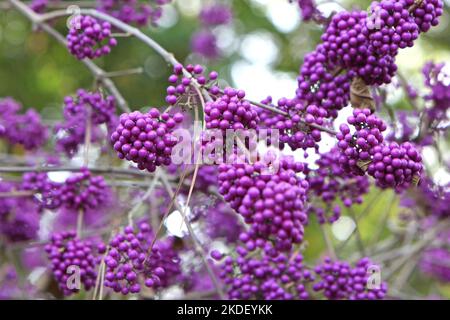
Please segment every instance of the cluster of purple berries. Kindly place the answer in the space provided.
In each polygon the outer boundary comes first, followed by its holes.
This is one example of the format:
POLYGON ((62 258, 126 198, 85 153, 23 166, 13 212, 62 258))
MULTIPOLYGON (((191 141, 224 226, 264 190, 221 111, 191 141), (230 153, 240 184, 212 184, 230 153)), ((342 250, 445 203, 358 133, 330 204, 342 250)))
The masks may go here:
POLYGON ((23 174, 22 181, 21 188, 24 190, 30 190, 35 192, 41 196, 37 197, 39 205, 43 208, 52 209, 58 208, 61 204, 61 198, 60 194, 61 190, 61 184, 57 182, 50 180, 47 173, 43 172, 31 172, 23 174))
POLYGON ((342 165, 346 172, 358 175, 364 175, 365 172, 363 163, 372 161, 375 146, 382 144, 383 140, 382 132, 386 130, 387 126, 383 121, 376 116, 368 109, 353 109, 353 115, 348 117, 347 121, 356 131, 352 133, 348 124, 341 124, 338 132, 336 136, 338 143, 337 145, 341 152, 339 159, 340 164, 342 165))
POLYGON ((115 98, 112 96, 108 96, 104 99, 99 92, 89 92, 83 89, 79 89, 77 92, 76 97, 68 96, 64 98, 64 115, 66 119, 80 115, 87 118, 90 113, 93 125, 109 123, 113 117, 116 109, 115 102, 115 98))
MULTIPOLYGON (((322 126, 326 124, 325 119, 328 113, 324 108, 313 105, 306 106, 302 103, 295 99, 280 98, 277 103, 277 108, 282 111, 287 112, 292 116, 286 117, 261 108, 255 108, 258 114, 259 119, 258 124, 258 128, 262 128, 267 129, 270 136, 270 143, 275 136, 272 132, 272 129, 278 130, 279 142, 279 146, 282 150, 287 143, 292 150, 300 149, 317 148, 317 143, 321 141, 321 131, 310 126, 314 124, 322 126)), ((267 105, 272 105, 272 99, 270 96, 260 102, 267 105)))
POLYGON ((19 114, 18 111, 22 108, 21 104, 11 98, 6 98, 0 99, 0 136, 6 139, 9 143, 22 145, 27 150, 34 150, 40 147, 46 143, 48 138, 48 129, 42 122, 40 115, 33 109, 29 109, 23 114, 19 114))
MULTIPOLYGON (((443 13, 443 9, 444 5, 443 1, 439 0, 422 0, 420 5, 414 8, 411 13, 414 18, 415 23, 417 24, 421 32, 426 32, 433 26, 437 26, 439 23, 439 18, 443 13)), ((407 4, 414 6, 414 0, 405 0, 407 4)))
POLYGON ((297 99, 325 108, 328 112, 329 117, 336 117, 337 111, 346 106, 350 98, 350 85, 355 77, 361 77, 367 85, 378 85, 389 83, 397 70, 395 59, 399 49, 412 46, 414 40, 418 37, 419 31, 426 31, 432 25, 437 25, 439 17, 442 13, 442 0, 422 1, 417 7, 413 0, 404 0, 398 1, 386 0, 371 4, 370 15, 362 11, 356 11, 350 12, 344 11, 334 15, 322 37, 322 43, 317 46, 316 50, 306 55, 298 79, 297 99))
POLYGON ((111 51, 111 47, 115 47, 117 44, 117 40, 110 35, 112 34, 110 22, 101 22, 89 16, 80 16, 72 22, 67 38, 67 45, 69 50, 77 59, 82 60, 86 58, 93 59, 109 54, 111 51))
POLYGON ((439 122, 448 120, 447 112, 450 108, 450 82, 447 80, 450 79, 450 73, 444 71, 445 63, 436 64, 432 62, 428 62, 424 67, 422 71, 425 77, 425 84, 430 91, 424 98, 429 105, 427 109, 427 113, 430 123, 434 124, 439 122))
POLYGON ((256 111, 248 101, 244 100, 245 95, 245 91, 233 89, 233 88, 228 87, 224 89, 224 94, 213 101, 207 103, 204 108, 206 125, 206 129, 220 129, 225 133, 227 129, 237 130, 250 129, 256 129, 259 119, 256 111))
POLYGON ((449 248, 450 240, 450 233, 448 229, 446 229, 437 236, 436 243, 431 247, 426 249, 422 254, 420 261, 420 269, 425 273, 446 283, 450 283, 450 252, 449 248))
POLYGON ((155 26, 162 14, 162 6, 171 2, 173 0, 149 0, 143 3, 139 0, 97 0, 97 9, 110 15, 128 24, 135 24, 139 26, 145 26, 151 23, 155 26))
POLYGON ((60 198, 60 202, 66 209, 75 210, 73 211, 92 209, 97 209, 107 204, 110 198, 111 191, 106 182, 102 176, 93 176, 88 169, 83 169, 82 171, 71 175, 60 187, 59 194, 60 198))
POLYGON ((350 86, 353 75, 352 71, 347 72, 338 70, 334 67, 328 67, 327 58, 319 49, 306 55, 298 77, 298 88, 296 92, 297 99, 307 105, 315 105, 327 111, 327 117, 333 118, 337 117, 337 112, 348 104, 350 97, 350 86))
POLYGON ((75 155, 81 144, 85 143, 87 127, 90 126, 90 132, 91 144, 98 141, 105 136, 100 125, 105 124, 108 130, 115 126, 118 118, 115 114, 115 98, 112 96, 103 97, 99 92, 89 92, 79 88, 75 97, 69 96, 65 97, 64 102, 64 122, 60 123, 55 126, 55 131, 57 134, 56 149, 63 152, 70 157, 75 155))
POLYGON ((167 166, 171 164, 171 159, 172 149, 177 143, 177 139, 173 132, 174 128, 183 121, 184 117, 182 113, 176 113, 172 115, 165 112, 161 114, 156 108, 152 108, 149 112, 144 114, 138 111, 127 114, 120 115, 120 122, 115 131, 111 136, 111 141, 120 159, 124 159, 135 162, 140 170, 147 170, 150 172, 155 172, 157 166, 167 166))
POLYGON ((378 266, 373 264, 369 258, 363 258, 357 262, 355 268, 346 262, 336 261, 326 258, 324 263, 315 267, 315 272, 321 280, 313 285, 313 290, 322 292, 327 299, 334 300, 377 300, 382 299, 386 296, 387 290, 387 283, 381 281, 381 274, 375 274, 380 270, 378 266))
MULTIPOLYGON (((29 198, 11 197, 0 197, 0 235, 10 242, 16 242, 36 239, 39 228, 40 214, 41 210, 37 204, 29 198)), ((12 192, 16 190, 20 190, 20 186, 13 183, 0 181, 0 192, 5 193, 12 192)))
MULTIPOLYGON (((317 10, 316 4, 314 0, 297 0, 298 5, 301 11, 301 14, 302 20, 307 22, 311 20, 315 20, 316 19, 321 20, 322 16, 322 15, 318 9, 317 10)), ((295 0, 289 0, 291 2, 295 0)))
POLYGON ((422 158, 420 154, 410 142, 406 142, 400 145, 394 142, 384 145, 380 145, 373 148, 373 160, 369 165, 367 170, 368 174, 374 177, 377 185, 381 188, 393 188, 397 192, 401 192, 412 185, 417 185, 421 177, 421 173, 423 169, 422 158))
MULTIPOLYGON (((170 84, 167 89, 166 102, 170 105, 174 105, 178 104, 184 106, 183 102, 189 94, 197 94, 191 86, 193 80, 185 76, 183 72, 184 65, 178 64, 173 67, 173 73, 169 76, 168 81, 170 84)), ((198 84, 210 90, 212 94, 219 94, 219 88, 214 85, 218 77, 218 73, 214 71, 210 72, 208 76, 204 76, 205 69, 200 65, 196 65, 188 64, 185 69, 189 72, 198 84)))
MULTIPOLYGON (((254 256, 249 251, 242 247, 237 247, 237 257, 233 259, 230 255, 224 259, 220 266, 221 271, 219 275, 227 286, 228 296, 231 299, 244 299, 283 300, 300 299, 305 300, 309 298, 309 294, 306 288, 305 284, 314 280, 314 275, 302 265, 303 255, 292 253, 288 254, 280 253, 275 256, 271 256, 261 253, 261 256, 254 256)), ((222 254, 217 251, 212 251, 211 256, 216 260, 222 260, 222 254)))
POLYGON ((345 207, 349 207, 356 203, 359 204, 363 201, 362 196, 369 192, 370 183, 367 176, 354 175, 345 171, 336 160, 340 157, 340 152, 338 148, 334 147, 328 152, 320 154, 320 158, 315 163, 319 168, 309 171, 307 175, 307 180, 309 183, 309 192, 310 196, 315 196, 320 198, 323 202, 324 208, 314 205, 311 206, 309 210, 317 215, 320 224, 327 222, 332 223, 340 218, 341 210, 340 205, 336 203, 337 198, 341 200, 345 207), (327 219, 327 213, 333 213, 327 219), (333 208, 330 207, 334 204, 333 208))
MULTIPOLYGON (((89 240, 81 240, 77 238, 75 232, 62 232, 64 233, 52 235, 50 243, 45 246, 45 250, 51 263, 51 268, 61 291, 66 296, 79 292, 82 288, 75 286, 78 285, 69 279, 73 276, 79 275, 80 282, 87 291, 95 286, 97 275, 97 266, 99 262, 99 258, 97 255, 97 249, 93 242, 89 240)), ((100 247, 105 247, 100 245, 100 247)))
POLYGON ((251 164, 242 163, 220 164, 219 169, 219 191, 234 210, 241 214, 245 222, 250 225, 250 229, 241 235, 240 239, 245 243, 248 250, 254 250, 258 247, 263 248, 267 251, 280 250, 288 250, 296 243, 300 243, 303 239, 303 226, 308 221, 304 208, 308 186, 308 182, 296 175, 304 170, 304 165, 288 157, 277 159, 279 166, 277 172, 268 172, 267 164, 261 161, 251 164))
POLYGON ((140 283, 144 283, 147 288, 157 288, 166 287, 172 283, 181 272, 180 265, 180 260, 173 248, 173 244, 171 239, 157 240, 151 248, 154 237, 154 235, 149 225, 145 222, 140 222, 137 233, 131 226, 125 227, 124 232, 117 235, 111 240, 109 244, 110 248, 105 259, 107 269, 105 277, 105 286, 111 288, 116 292, 126 295, 129 293, 138 293, 142 290, 140 283))

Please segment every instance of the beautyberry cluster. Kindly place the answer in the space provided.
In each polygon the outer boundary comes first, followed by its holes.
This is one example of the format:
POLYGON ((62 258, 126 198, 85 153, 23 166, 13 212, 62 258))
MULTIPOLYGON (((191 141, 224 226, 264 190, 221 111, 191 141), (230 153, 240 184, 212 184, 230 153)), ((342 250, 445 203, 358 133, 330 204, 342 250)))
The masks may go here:
POLYGON ((224 94, 215 100, 207 103, 204 110, 205 113, 206 129, 220 129, 225 133, 227 129, 239 130, 240 129, 256 129, 259 119, 256 111, 248 101, 244 100, 245 95, 245 91, 241 90, 237 90, 228 87, 224 89, 224 94))
POLYGON ((99 262, 97 254, 97 249, 93 242, 89 240, 81 240, 77 238, 75 232, 65 232, 58 234, 54 234, 51 238, 50 243, 45 246, 45 250, 51 263, 51 267, 54 276, 62 292, 66 296, 79 292, 81 288, 76 288, 70 281, 69 277, 77 271, 80 278, 80 281, 86 291, 94 287, 96 282, 97 274, 96 268, 99 262))
POLYGON ((342 124, 336 136, 337 140, 339 141, 337 145, 341 152, 339 159, 340 163, 345 170, 347 172, 358 175, 365 175, 364 163, 370 162, 374 153, 374 148, 383 142, 382 132, 386 130, 387 126, 383 121, 376 116, 368 109, 354 109, 352 116, 348 117, 347 122, 357 130, 352 133, 348 124, 342 124))
POLYGON ((182 122, 184 117, 182 113, 176 113, 172 115, 166 112, 161 114, 155 107, 148 112, 144 114, 138 111, 127 114, 120 115, 120 123, 111 137, 111 141, 120 159, 124 159, 135 162, 140 170, 147 170, 150 172, 155 172, 157 166, 167 166, 171 164, 171 160, 172 148, 177 144, 177 139, 173 132, 176 125, 182 122))
POLYGON ((320 281, 314 284, 313 290, 322 292, 327 299, 334 300, 340 300, 344 299, 353 300, 377 300, 382 299, 386 296, 387 290, 387 283, 383 282, 378 283, 377 281, 382 279, 371 279, 371 277, 381 276, 374 273, 379 272, 379 267, 371 262, 369 258, 363 258, 357 262, 355 268, 346 262, 336 261, 326 258, 323 264, 317 266, 315 269, 316 274, 320 277, 320 281))
POLYGON ((40 115, 33 109, 29 109, 23 114, 19 114, 18 111, 22 108, 21 104, 12 99, 7 97, 8 98, 0 99, 0 127, 2 128, 0 131, 0 136, 6 139, 9 143, 22 145, 27 150, 36 150, 47 142, 48 136, 48 129, 42 122, 40 115))
POLYGON ((22 181, 21 188, 24 190, 29 190, 34 191, 40 196, 36 198, 40 206, 43 208, 52 209, 58 208, 61 204, 61 194, 60 196, 61 188, 61 184, 57 182, 50 180, 47 173, 43 172, 31 172, 23 174, 22 181))
POLYGON ((146 287, 155 289, 169 286, 181 272, 179 263, 181 262, 177 254, 174 250, 171 238, 156 241, 151 248, 154 239, 154 235, 149 225, 142 221, 138 226, 137 232, 130 226, 124 228, 124 232, 117 235, 113 238, 109 244, 111 248, 108 252, 105 261, 107 268, 105 279, 105 286, 110 288, 125 295, 129 293, 140 293, 142 282, 146 287))
MULTIPOLYGON (((222 262, 220 266, 221 269, 220 276, 224 281, 228 288, 228 297, 231 299, 244 299, 283 300, 300 299, 304 300, 309 298, 309 294, 306 289, 305 284, 314 280, 313 274, 302 265, 303 258, 301 254, 296 254, 292 253, 288 254, 280 253, 275 256, 271 256, 261 253, 261 256, 254 256, 249 251, 242 247, 237 247, 237 257, 228 256, 222 262)), ((222 259, 222 255, 217 251, 213 251, 211 254, 214 259, 218 260, 222 259)))
POLYGON ((171 2, 173 0, 148 0, 143 3, 139 0, 97 0, 97 9, 110 15, 128 24, 135 24, 139 26, 145 26, 151 23, 155 26, 162 14, 162 6, 171 2))
POLYGON ((106 182, 102 176, 93 176, 89 170, 83 169, 82 171, 71 175, 60 187, 60 199, 61 205, 68 209, 75 210, 73 211, 92 209, 97 209, 107 204, 108 201, 111 195, 111 191, 106 182))
POLYGON ((437 26, 439 23, 439 18, 443 13, 443 5, 444 7, 443 1, 439 0, 423 0, 420 5, 414 7, 414 0, 405 0, 407 4, 410 4, 414 8, 411 13, 414 18, 415 23, 418 25, 420 32, 426 32, 433 26, 437 26))
POLYGON ((112 96, 103 97, 99 92, 89 92, 79 88, 75 97, 71 96, 64 97, 64 122, 56 124, 55 128, 57 135, 56 148, 70 157, 74 156, 79 149, 80 145, 86 142, 86 133, 89 125, 91 143, 100 141, 104 135, 103 130, 100 126, 104 124, 109 132, 112 128, 116 126, 117 118, 115 114, 115 98, 112 96))
POLYGON ((263 248, 268 251, 272 251, 274 246, 276 250, 289 250, 293 244, 302 242, 303 236, 303 226, 307 221, 307 216, 304 211, 308 183, 296 175, 304 170, 303 163, 295 162, 291 158, 285 157, 278 160, 279 167, 271 173, 265 162, 259 161, 252 165, 237 161, 233 163, 221 164, 219 168, 219 191, 232 208, 242 215, 246 223, 250 225, 250 229, 241 235, 240 239, 245 243, 248 250, 254 250, 258 247, 263 248))
POLYGON ((327 222, 332 223, 340 218, 341 209, 340 205, 336 203, 338 198, 342 201, 345 207, 349 207, 357 203, 362 203, 362 196, 369 192, 370 183, 367 176, 357 176, 343 170, 343 169, 336 160, 340 157, 340 152, 338 148, 334 147, 328 152, 320 154, 320 158, 314 163, 319 167, 314 170, 308 170, 307 179, 309 183, 309 191, 310 197, 315 196, 321 199, 324 206, 315 205, 311 205, 309 210, 317 215, 320 224, 327 222), (333 214, 327 218, 328 213, 333 214))
MULTIPOLYGON (((313 105, 306 106, 302 103, 295 99, 280 98, 277 103, 277 109, 288 113, 292 116, 288 117, 260 108, 255 108, 259 116, 258 129, 267 129, 270 136, 270 145, 275 135, 273 129, 277 130, 277 134, 279 137, 279 146, 282 150, 287 143, 292 150, 300 149, 317 148, 317 144, 321 139, 321 131, 310 126, 314 124, 322 126, 326 124, 325 119, 328 113, 324 108, 313 105)), ((260 102, 266 105, 272 105, 272 99, 270 96, 260 102)), ((307 155, 305 150, 305 157, 307 155)))
MULTIPOLYGON (((9 242, 17 242, 36 239, 39 228, 40 214, 40 209, 36 203, 29 198, 13 197, 0 197, 0 235, 9 242)), ((0 181, 0 193, 8 193, 20 190, 20 186, 12 183, 0 181)))
POLYGON ((111 24, 108 22, 101 22, 89 16, 81 16, 71 24, 69 32, 67 36, 67 45, 69 50, 77 59, 82 60, 86 58, 93 59, 98 58, 111 52, 111 47, 115 47, 117 44, 117 40, 111 36, 111 24))

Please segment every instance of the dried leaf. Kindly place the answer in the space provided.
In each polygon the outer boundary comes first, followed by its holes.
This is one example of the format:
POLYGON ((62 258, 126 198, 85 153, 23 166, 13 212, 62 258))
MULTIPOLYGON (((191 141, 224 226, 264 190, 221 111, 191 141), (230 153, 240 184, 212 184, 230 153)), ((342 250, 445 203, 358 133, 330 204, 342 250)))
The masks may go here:
POLYGON ((350 92, 350 99, 351 103, 354 108, 369 108, 370 110, 375 111, 375 102, 371 94, 369 86, 365 83, 363 79, 355 77, 352 82, 350 92))
POLYGON ((372 161, 373 160, 369 160, 363 161, 364 160, 360 160, 357 162, 357 166, 363 171, 366 172, 368 168, 368 167, 372 161))

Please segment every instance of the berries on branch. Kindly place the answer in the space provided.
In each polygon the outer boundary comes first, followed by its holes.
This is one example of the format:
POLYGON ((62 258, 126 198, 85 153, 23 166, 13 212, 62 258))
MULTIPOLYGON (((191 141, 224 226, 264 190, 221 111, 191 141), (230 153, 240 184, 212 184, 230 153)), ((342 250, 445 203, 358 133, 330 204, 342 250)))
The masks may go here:
POLYGON ((106 205, 111 197, 111 191, 106 182, 102 176, 93 176, 88 169, 84 169, 80 172, 73 174, 61 185, 59 195, 61 205, 67 209, 78 211, 78 210, 97 209, 106 205))
POLYGON ((355 268, 346 262, 336 261, 326 258, 322 265, 315 266, 315 272, 321 280, 313 285, 313 291, 322 292, 327 299, 334 300, 377 300, 382 299, 386 296, 387 290, 387 283, 380 280, 382 279, 371 279, 371 277, 382 277, 379 273, 379 267, 371 262, 369 258, 362 258, 357 262, 355 268))
POLYGON ((117 152, 118 157, 136 163, 140 170, 147 170, 150 172, 154 172, 158 166, 167 166, 171 164, 171 160, 172 148, 177 144, 177 139, 173 132, 176 126, 182 122, 184 117, 182 113, 170 114, 166 112, 161 114, 156 108, 152 108, 148 113, 142 113, 137 111, 127 114, 120 115, 120 123, 110 137, 114 148, 117 152))
POLYGON ((22 145, 27 150, 36 150, 44 145, 48 139, 48 129, 42 122, 41 115, 32 108, 28 109, 25 113, 21 114, 18 113, 22 106, 22 105, 11 98, 6 98, 0 99, 0 128, 1 126, 0 137, 5 138, 9 143, 22 145))
POLYGON ((391 143, 386 145, 380 145, 373 148, 373 160, 369 165, 367 170, 368 174, 374 177, 377 185, 381 188, 394 188, 396 192, 401 192, 410 186, 419 184, 423 168, 421 155, 411 143, 407 142, 400 145, 394 142, 391 143))
MULTIPOLYGON (((59 288, 65 296, 80 292, 80 288, 69 286, 73 282, 68 278, 78 275, 83 288, 87 291, 94 287, 97 279, 97 272, 96 268, 100 261, 98 254, 97 246, 94 245, 93 241, 87 240, 81 240, 77 238, 75 232, 62 232, 64 233, 52 235, 50 243, 45 246, 45 250, 51 263, 51 268, 55 279, 58 283, 59 288)), ((99 248, 104 247, 100 245, 99 248)))
POLYGON ((158 21, 161 17, 163 8, 164 5, 168 4, 173 0, 148 0, 143 3, 139 0, 96 0, 97 4, 97 9, 102 12, 104 12, 128 24, 134 24, 141 27, 146 26, 150 23, 156 26, 158 21))
POLYGON ((335 147, 328 152, 320 154, 320 158, 315 162, 318 168, 314 170, 307 170, 307 180, 309 183, 309 198, 318 197, 322 202, 316 203, 313 200, 309 210, 317 215, 319 223, 323 224, 327 222, 332 223, 339 219, 341 212, 341 208, 337 201, 339 198, 343 203, 345 207, 350 207, 354 204, 358 204, 362 203, 362 196, 368 193, 370 185, 368 177, 356 175, 345 171, 336 160, 340 158, 340 150, 335 147), (322 207, 319 203, 323 203, 322 207))
POLYGON ((107 131, 112 131, 116 125, 117 117, 115 114, 115 98, 112 96, 102 97, 101 93, 97 92, 89 92, 79 88, 75 97, 69 96, 65 97, 64 102, 64 109, 63 113, 65 122, 57 124, 54 129, 57 134, 56 145, 57 150, 63 152, 69 157, 73 157, 79 149, 80 145, 86 142, 86 138, 87 130, 90 129, 90 142, 93 143, 100 141, 105 135, 104 130, 100 127, 105 123, 107 131))
POLYGON ((247 249, 251 251, 259 247, 268 251, 279 250, 288 250, 296 243, 300 243, 303 239, 303 225, 307 223, 307 216, 303 209, 308 185, 307 181, 300 178, 297 174, 304 171, 303 163, 295 162, 291 158, 285 157, 276 160, 279 167, 273 173, 266 163, 259 161, 252 165, 237 161, 233 163, 221 164, 219 168, 219 191, 230 206, 243 216, 245 222, 250 225, 250 229, 241 235, 241 241, 245 242, 247 249))
POLYGON ((176 277, 181 274, 180 264, 180 260, 177 253, 173 250, 173 239, 157 240, 151 249, 151 247, 154 235, 149 225, 144 222, 140 222, 136 231, 130 226, 125 227, 123 232, 115 236, 109 243, 110 248, 105 259, 107 269, 105 277, 105 286, 111 288, 116 292, 126 295, 129 293, 139 293, 141 290, 141 282, 147 287, 155 289, 167 287, 176 281, 176 277))
MULTIPOLYGON (((288 252, 290 253, 280 253, 274 256, 267 255, 262 251, 260 256, 256 256, 241 246, 236 248, 237 256, 234 258, 230 256, 225 257, 220 265, 220 276, 224 281, 227 286, 228 294, 229 299, 242 299, 285 300, 298 299, 305 300, 310 297, 305 285, 314 280, 313 274, 302 265, 303 257, 300 253, 288 252)), ((210 253, 215 260, 220 260, 224 257, 217 250, 210 253)))
POLYGON ((111 51, 111 47, 115 47, 117 44, 117 40, 110 35, 112 34, 111 25, 109 22, 100 22, 94 18, 89 16, 79 16, 79 18, 72 21, 69 32, 67 36, 67 45, 70 53, 80 60, 82 60, 86 58, 93 59, 109 54, 111 51))
POLYGON ((352 132, 347 124, 342 124, 339 129, 340 129, 336 136, 337 140, 339 141, 337 145, 341 152, 339 159, 339 161, 345 171, 357 175, 364 175, 367 164, 370 162, 373 156, 373 147, 380 145, 383 141, 382 132, 386 130, 386 124, 372 113, 369 109, 354 109, 352 116, 348 117, 347 121, 356 131, 352 132))

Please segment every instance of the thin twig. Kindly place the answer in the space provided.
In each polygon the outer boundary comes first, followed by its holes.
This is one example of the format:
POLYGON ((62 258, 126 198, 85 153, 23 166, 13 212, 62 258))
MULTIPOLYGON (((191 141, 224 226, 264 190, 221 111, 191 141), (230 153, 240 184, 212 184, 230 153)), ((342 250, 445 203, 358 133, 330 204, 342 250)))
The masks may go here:
MULTIPOLYGON (((200 256, 203 263, 214 285, 217 292, 221 299, 226 299, 226 297, 221 286, 220 285, 218 280, 216 276, 209 263, 203 248, 200 243, 200 242, 196 236, 189 219, 185 215, 185 223, 187 227, 196 251, 200 256)), ((161 179, 166 190, 168 192, 169 196, 174 197, 172 189, 167 180, 163 174, 161 179)), ((184 211, 182 207, 179 203, 178 199, 175 200, 175 205, 180 212, 184 211)))

